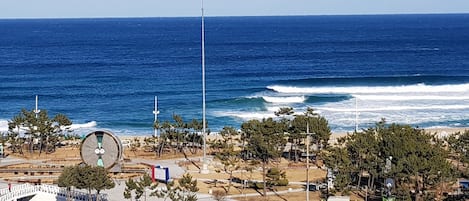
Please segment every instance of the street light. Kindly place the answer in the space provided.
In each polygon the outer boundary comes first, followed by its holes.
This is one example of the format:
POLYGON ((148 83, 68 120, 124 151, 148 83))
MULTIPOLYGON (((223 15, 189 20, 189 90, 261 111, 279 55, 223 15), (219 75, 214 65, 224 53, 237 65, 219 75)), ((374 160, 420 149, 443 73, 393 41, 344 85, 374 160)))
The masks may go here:
POLYGON ((40 110, 38 110, 38 95, 36 95, 35 100, 35 110, 32 111, 35 113, 36 120, 38 117, 39 112, 40 114, 40 110))
MULTIPOLYGON (((154 125, 155 127, 158 119, 159 110, 158 112, 157 100, 157 96, 155 96, 154 99, 154 108, 153 112, 154 116, 154 125)), ((156 138, 158 135, 158 129, 156 126, 154 129, 154 137, 156 138)))

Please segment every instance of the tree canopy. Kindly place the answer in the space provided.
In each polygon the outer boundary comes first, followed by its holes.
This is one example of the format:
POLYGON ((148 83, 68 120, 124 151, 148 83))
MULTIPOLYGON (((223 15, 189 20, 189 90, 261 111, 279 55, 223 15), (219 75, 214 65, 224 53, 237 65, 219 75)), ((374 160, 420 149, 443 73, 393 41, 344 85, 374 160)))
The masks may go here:
POLYGON ((124 190, 123 194, 126 199, 131 199, 132 197, 132 192, 134 192, 134 196, 135 200, 139 200, 141 196, 147 196, 146 194, 147 190, 153 191, 156 187, 157 187, 158 183, 153 183, 153 182, 150 176, 146 173, 139 179, 137 180, 130 178, 125 182, 126 186, 125 190, 124 190))
POLYGON ((102 167, 96 166, 98 167, 94 167, 87 165, 77 165, 73 166, 65 167, 58 179, 58 186, 63 187, 67 187, 68 190, 73 187, 79 189, 87 189, 91 197, 91 191, 94 190, 96 191, 97 197, 99 197, 99 195, 102 190, 114 188, 115 184, 109 175, 107 170, 102 167))
POLYGON ((23 153, 21 144, 26 141, 20 137, 20 129, 22 128, 26 130, 24 134, 28 136, 27 140, 29 152, 33 152, 37 148, 41 154, 44 151, 51 152, 55 151, 57 143, 59 142, 59 138, 65 136, 64 131, 68 131, 67 127, 72 124, 71 120, 63 114, 58 114, 51 118, 48 115, 47 110, 42 110, 36 114, 33 110, 29 111, 23 108, 20 113, 12 118, 8 123, 8 130, 9 140, 13 147, 13 152, 23 153))
POLYGON ((360 132, 355 132, 340 140, 339 145, 328 149, 328 153, 325 162, 327 167, 331 168, 336 176, 334 187, 339 191, 347 190, 351 186, 362 186, 362 176, 367 175, 368 182, 365 184, 369 189, 384 188, 382 181, 388 178, 392 178, 395 182, 394 188, 390 189, 396 196, 409 197, 409 190, 413 190, 417 192, 435 187, 439 182, 452 177, 453 166, 447 161, 448 156, 440 141, 430 134, 421 129, 414 128, 408 125, 392 124, 388 125, 383 121, 376 124, 376 126, 360 132))

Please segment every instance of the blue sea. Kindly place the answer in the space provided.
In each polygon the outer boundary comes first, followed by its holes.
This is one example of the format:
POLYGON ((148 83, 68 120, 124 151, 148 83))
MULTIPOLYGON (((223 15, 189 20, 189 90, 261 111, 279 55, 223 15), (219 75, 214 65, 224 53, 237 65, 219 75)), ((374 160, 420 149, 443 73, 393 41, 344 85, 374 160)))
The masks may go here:
MULTIPOLYGON (((469 14, 442 14, 436 15, 306 16, 264 17, 206 17, 206 76, 207 118, 209 130, 215 132, 226 126, 238 127, 246 120, 274 117, 274 112, 282 107, 293 107, 297 115, 310 106, 327 119, 333 132, 347 132, 372 126, 383 118, 388 122, 410 124, 423 128, 448 127, 469 127, 469 14)), ((50 116, 61 112, 71 118, 76 133, 83 134, 98 129, 110 130, 118 135, 152 135, 154 96, 158 97, 159 121, 171 120, 173 114, 181 115, 185 120, 202 119, 201 18, 118 18, 112 19, 18 19, 0 20, 0 131, 7 131, 7 122, 23 108, 34 109, 37 94, 39 109, 48 111, 50 116)))

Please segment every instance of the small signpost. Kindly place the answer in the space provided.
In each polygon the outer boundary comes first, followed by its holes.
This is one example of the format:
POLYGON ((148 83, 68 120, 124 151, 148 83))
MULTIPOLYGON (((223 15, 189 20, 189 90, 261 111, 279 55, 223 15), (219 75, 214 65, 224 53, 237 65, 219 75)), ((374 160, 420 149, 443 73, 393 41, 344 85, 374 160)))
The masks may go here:
POLYGON ((156 180, 159 181, 166 183, 168 183, 170 179, 169 170, 169 168, 168 167, 164 167, 157 165, 155 166, 153 166, 152 171, 151 178, 152 176, 152 181, 155 182, 156 180))

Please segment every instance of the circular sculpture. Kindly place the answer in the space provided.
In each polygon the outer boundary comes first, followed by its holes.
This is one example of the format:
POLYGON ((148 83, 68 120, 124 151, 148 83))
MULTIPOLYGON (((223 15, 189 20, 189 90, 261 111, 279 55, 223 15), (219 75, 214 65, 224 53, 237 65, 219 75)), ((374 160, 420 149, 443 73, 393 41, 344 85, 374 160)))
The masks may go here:
POLYGON ((82 142, 80 149, 80 154, 83 162, 89 165, 94 167, 98 166, 103 167, 107 169, 111 168, 118 163, 122 156, 122 145, 119 139, 113 134, 109 132, 105 131, 95 131, 87 135, 82 142))

